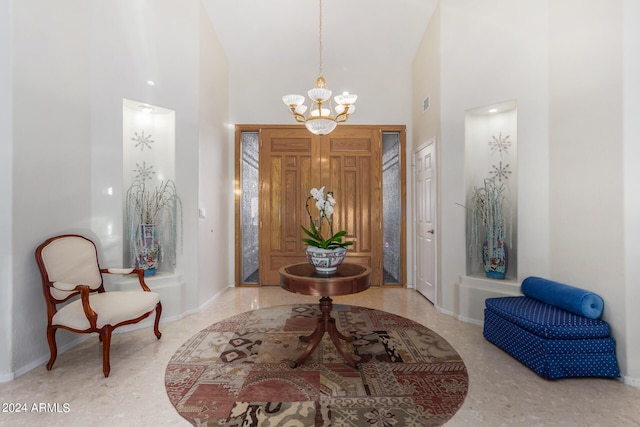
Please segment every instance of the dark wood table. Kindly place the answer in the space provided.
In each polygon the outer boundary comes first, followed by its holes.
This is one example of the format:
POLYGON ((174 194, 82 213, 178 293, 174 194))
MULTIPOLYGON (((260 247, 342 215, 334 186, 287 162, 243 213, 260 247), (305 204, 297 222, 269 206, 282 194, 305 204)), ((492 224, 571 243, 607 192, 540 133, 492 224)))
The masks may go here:
POLYGON ((348 295, 362 292, 370 287, 370 278, 371 268, 355 264, 345 263, 341 264, 333 274, 317 274, 315 268, 308 263, 301 263, 282 267, 279 271, 281 287, 288 291, 305 295, 320 296, 319 308, 322 314, 318 318, 315 330, 309 336, 300 336, 301 341, 308 342, 306 350, 294 361, 290 365, 292 369, 303 363, 310 356, 320 343, 325 332, 329 335, 336 348, 350 366, 359 369, 360 366, 347 351, 340 341, 352 342, 355 338, 351 336, 346 336, 339 332, 331 313, 333 306, 331 296, 348 295))

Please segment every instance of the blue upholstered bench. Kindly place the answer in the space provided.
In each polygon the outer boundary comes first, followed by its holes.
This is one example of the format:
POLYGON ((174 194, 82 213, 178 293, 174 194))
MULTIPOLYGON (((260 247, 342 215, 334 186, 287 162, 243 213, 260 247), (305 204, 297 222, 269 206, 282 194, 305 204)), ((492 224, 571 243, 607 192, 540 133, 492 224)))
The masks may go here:
POLYGON ((598 295, 584 290, 537 277, 529 277, 522 282, 522 292, 525 296, 490 298, 485 300, 484 337, 517 359, 544 378, 555 379, 569 377, 620 377, 615 350, 615 341, 610 335, 610 328, 608 323, 600 319, 604 306, 602 299, 598 295))

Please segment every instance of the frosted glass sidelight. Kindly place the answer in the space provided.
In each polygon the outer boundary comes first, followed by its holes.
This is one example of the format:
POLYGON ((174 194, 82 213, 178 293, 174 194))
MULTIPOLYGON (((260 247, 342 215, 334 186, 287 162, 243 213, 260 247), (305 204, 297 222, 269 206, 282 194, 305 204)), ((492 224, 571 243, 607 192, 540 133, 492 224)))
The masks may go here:
POLYGON ((258 175, 259 153, 259 136, 258 132, 243 132, 241 136, 241 194, 240 198, 241 210, 240 219, 241 223, 242 245, 242 269, 241 273, 242 283, 258 283, 258 268, 259 264, 258 253, 258 228, 259 224, 258 215, 258 202, 259 184, 258 175))
POLYGON ((401 187, 400 164, 400 134, 396 132, 383 132, 382 137, 382 144, 383 148, 382 159, 383 205, 383 271, 385 284, 399 284, 401 279, 401 265, 400 261, 401 247, 401 196, 400 191, 401 187))

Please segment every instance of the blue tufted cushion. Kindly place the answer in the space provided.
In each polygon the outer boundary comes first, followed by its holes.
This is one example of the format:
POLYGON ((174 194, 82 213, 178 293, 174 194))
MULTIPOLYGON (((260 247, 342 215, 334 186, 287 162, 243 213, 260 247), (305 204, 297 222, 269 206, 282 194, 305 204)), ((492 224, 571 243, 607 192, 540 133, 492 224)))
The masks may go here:
POLYGON ((521 285, 521 290, 524 295, 533 298, 579 315, 594 319, 601 318, 604 308, 604 302, 602 298, 593 292, 538 277, 532 276, 526 278, 521 285))
POLYGON ((488 298, 485 302, 487 309, 507 320, 540 337, 552 339, 578 339, 607 338, 610 334, 609 324, 601 320, 586 318, 526 296, 510 297, 488 298))

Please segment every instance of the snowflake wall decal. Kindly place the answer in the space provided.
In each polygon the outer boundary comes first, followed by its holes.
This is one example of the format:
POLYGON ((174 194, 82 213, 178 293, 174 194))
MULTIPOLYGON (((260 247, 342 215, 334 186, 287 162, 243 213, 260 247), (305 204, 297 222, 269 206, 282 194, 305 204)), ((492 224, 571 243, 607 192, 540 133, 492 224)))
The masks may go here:
POLYGON ((498 167, 496 165, 492 165, 493 170, 489 172, 491 174, 501 182, 502 182, 503 178, 505 181, 508 180, 509 176, 512 172, 508 170, 509 166, 509 164, 504 165, 503 167, 502 162, 501 160, 498 167))
POLYGON ((140 164, 136 163, 136 168, 132 171, 136 174, 135 178, 144 181, 151 179, 152 175, 156 173, 153 169, 153 165, 149 166, 147 166, 145 161, 143 161, 141 166, 140 164))
POLYGON ((131 138, 131 140, 136 142, 135 147, 136 148, 140 147, 142 152, 143 150, 144 152, 145 145, 148 149, 152 149, 151 145, 155 141, 151 139, 151 135, 145 135, 144 130, 139 134, 136 132, 134 132, 135 136, 131 138))
POLYGON ((508 134, 503 138, 501 131, 498 136, 499 137, 493 136, 491 141, 488 142, 492 152, 498 151, 501 155, 503 152, 507 153, 511 145, 511 141, 509 140, 510 136, 508 134))

